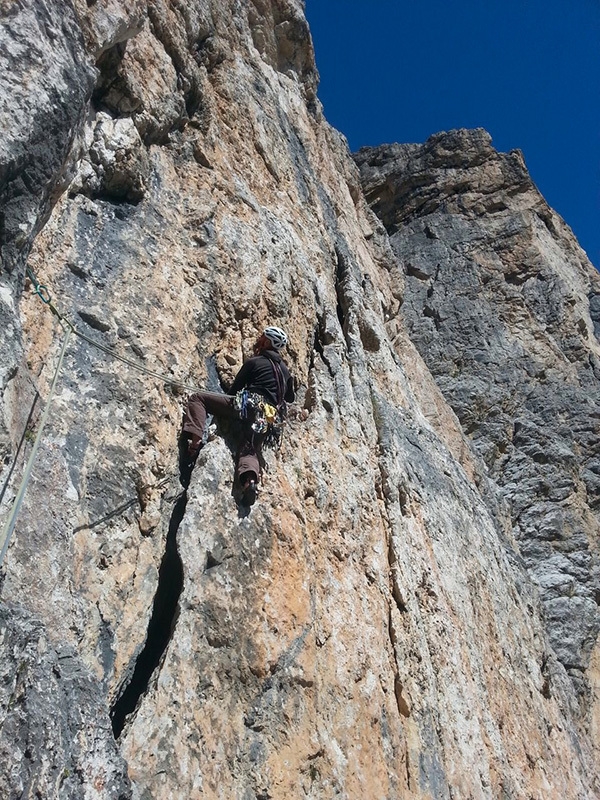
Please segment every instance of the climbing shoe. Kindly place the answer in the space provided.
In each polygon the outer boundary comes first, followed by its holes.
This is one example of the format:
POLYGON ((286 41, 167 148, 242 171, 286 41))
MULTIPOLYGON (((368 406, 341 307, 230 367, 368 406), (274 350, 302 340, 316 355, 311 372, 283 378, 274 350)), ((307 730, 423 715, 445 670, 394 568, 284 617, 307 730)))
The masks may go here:
POLYGON ((190 460, 195 460, 197 457, 202 444, 202 440, 195 436, 190 436, 187 440, 187 455, 190 460))
POLYGON ((179 474, 181 483, 183 488, 187 489, 191 480, 191 476, 200 448, 188 435, 182 434, 179 440, 179 474))
POLYGON ((257 493, 257 485, 256 480, 252 479, 248 479, 245 483, 243 487, 242 494, 242 500, 243 504, 250 507, 255 504, 257 493))

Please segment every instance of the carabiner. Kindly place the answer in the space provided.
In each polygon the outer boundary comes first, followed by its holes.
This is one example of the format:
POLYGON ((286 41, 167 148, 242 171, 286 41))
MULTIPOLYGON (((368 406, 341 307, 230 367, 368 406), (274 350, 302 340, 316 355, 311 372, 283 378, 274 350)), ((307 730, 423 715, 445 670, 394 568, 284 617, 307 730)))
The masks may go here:
POLYGON ((45 285, 41 284, 37 284, 35 288, 35 292, 45 304, 51 304, 51 296, 49 291, 45 285))

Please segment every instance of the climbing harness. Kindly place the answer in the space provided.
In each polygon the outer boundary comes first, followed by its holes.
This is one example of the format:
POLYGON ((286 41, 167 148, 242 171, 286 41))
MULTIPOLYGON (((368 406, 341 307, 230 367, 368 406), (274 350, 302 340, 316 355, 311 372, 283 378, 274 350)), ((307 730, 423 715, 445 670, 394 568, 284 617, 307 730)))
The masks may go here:
POLYGON ((252 431, 262 437, 262 444, 267 447, 275 448, 280 444, 283 426, 283 418, 276 407, 266 402, 263 396, 243 389, 235 395, 233 405, 240 415, 240 419, 250 422, 252 431))
POLYGON ((73 331, 69 326, 65 330, 65 335, 44 411, 41 418, 31 452, 26 466, 24 475, 10 512, 0 536, 0 566, 2 565, 15 525, 18 514, 26 491, 44 427, 48 418, 52 401, 68 343, 73 331))
MULTIPOLYGON (((54 304, 49 290, 46 285, 40 283, 32 269, 27 265, 26 272, 32 284, 34 292, 58 319, 65 333, 57 365, 46 404, 20 486, 7 519, 0 535, 0 568, 5 557, 32 471, 43 431, 48 418, 52 401, 70 337, 74 335, 101 351, 142 373, 155 378, 167 385, 179 387, 192 392, 200 391, 199 388, 171 378, 148 368, 136 361, 119 354, 112 348, 106 346, 78 330, 75 326, 54 304)), ((286 408, 285 401, 281 399, 277 407, 271 405, 259 394, 241 390, 234 399, 234 406, 240 414, 241 419, 251 421, 252 432, 262 436, 262 444, 268 447, 276 447, 280 444, 286 408)), ((272 362, 277 383, 278 397, 283 399, 283 378, 277 365, 272 362)))

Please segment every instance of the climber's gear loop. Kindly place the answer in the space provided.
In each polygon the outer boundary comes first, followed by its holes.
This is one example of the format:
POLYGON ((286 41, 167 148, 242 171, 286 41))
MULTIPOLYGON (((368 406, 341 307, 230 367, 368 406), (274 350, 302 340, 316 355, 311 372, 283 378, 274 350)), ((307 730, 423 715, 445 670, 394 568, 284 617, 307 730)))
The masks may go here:
POLYGON ((282 416, 276 407, 266 402, 262 395, 242 389, 235 395, 233 405, 240 415, 240 419, 250 422, 252 431, 264 437, 263 444, 268 447, 275 447, 280 443, 283 425, 283 420, 282 416))
POLYGON ((241 389, 234 397, 234 407, 239 413, 241 419, 246 420, 255 419, 257 412, 261 409, 265 402, 263 396, 255 392, 249 392, 245 389, 241 389))
POLYGON ((241 419, 245 420, 248 416, 248 399, 249 395, 246 389, 241 390, 235 395, 233 404, 235 409, 237 410, 241 419))

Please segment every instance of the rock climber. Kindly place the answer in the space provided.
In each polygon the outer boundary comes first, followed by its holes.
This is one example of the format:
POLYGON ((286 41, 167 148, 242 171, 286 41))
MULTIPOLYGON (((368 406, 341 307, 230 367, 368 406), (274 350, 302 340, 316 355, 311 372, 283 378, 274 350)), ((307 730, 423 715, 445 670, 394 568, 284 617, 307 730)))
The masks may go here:
POLYGON ((254 355, 244 363, 235 378, 228 394, 213 393, 201 391, 190 396, 184 415, 182 436, 186 469, 182 469, 182 484, 188 481, 201 446, 208 412, 216 416, 243 420, 242 441, 237 454, 236 475, 242 490, 242 502, 248 506, 253 505, 256 499, 260 468, 259 456, 262 445, 267 437, 275 438, 279 435, 285 412, 285 404, 295 400, 294 381, 280 354, 288 342, 287 334, 280 328, 268 325, 254 344, 253 351, 254 355))

